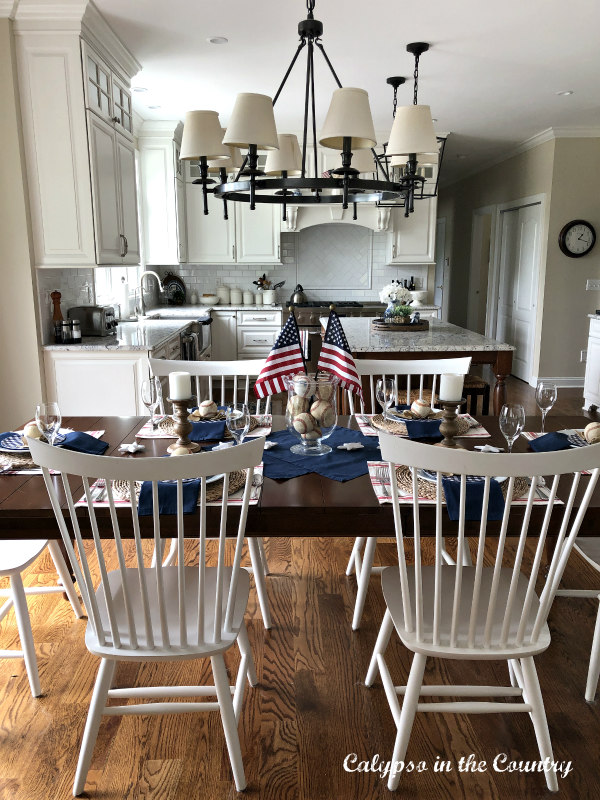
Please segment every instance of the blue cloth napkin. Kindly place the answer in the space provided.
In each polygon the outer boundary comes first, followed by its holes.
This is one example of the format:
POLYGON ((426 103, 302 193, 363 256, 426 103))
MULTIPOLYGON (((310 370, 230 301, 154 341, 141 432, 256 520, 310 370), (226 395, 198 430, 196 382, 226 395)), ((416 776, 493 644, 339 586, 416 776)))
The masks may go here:
POLYGON ((323 442, 332 447, 332 452, 321 456, 303 456, 292 453, 290 447, 300 442, 299 438, 287 431, 279 431, 270 435, 267 440, 277 442, 278 447, 263 451, 264 477, 276 479, 287 479, 310 473, 316 473, 337 481, 344 482, 368 473, 367 461, 381 459, 376 437, 365 436, 358 431, 342 428, 336 428, 332 435, 323 442), (358 442, 364 445, 364 448, 353 450, 337 450, 337 446, 348 442, 358 442))
POLYGON ((66 434, 64 439, 58 446, 68 450, 97 455, 103 455, 109 446, 109 443, 98 439, 84 432, 77 431, 66 434))
POLYGON ((220 440, 224 437, 226 424, 225 420, 218 420, 214 421, 202 421, 192 423, 192 430, 189 435, 190 441, 197 442, 212 440, 220 440))
POLYGON ((557 451, 570 448, 570 443, 567 435, 563 433, 553 432, 542 436, 529 442, 530 448, 536 452, 544 452, 557 451))
POLYGON ((406 423, 407 432, 410 439, 433 439, 437 441, 441 441, 443 437, 439 432, 439 429, 441 420, 406 420, 405 425, 406 423))
MULTIPOLYGON (((467 480, 466 485, 465 520, 481 520, 483 502, 484 480, 467 480)), ((460 490, 461 486, 460 479, 442 478, 442 484, 450 520, 455 521, 459 519, 460 499, 460 490)), ((505 506, 504 499, 499 482, 492 478, 490 482, 490 490, 487 519, 491 521, 502 519, 505 506)))
POLYGON ((396 411, 401 411, 410 410, 410 405, 403 403, 397 403, 395 407, 396 411))
MULTIPOLYGON (((177 513, 177 482, 158 482, 159 513, 165 515, 173 515, 177 513)), ((195 513, 201 482, 201 479, 183 482, 183 513, 188 514, 195 513)), ((139 498, 138 509, 138 516, 144 516, 153 515, 152 481, 145 481, 142 485, 139 498)))

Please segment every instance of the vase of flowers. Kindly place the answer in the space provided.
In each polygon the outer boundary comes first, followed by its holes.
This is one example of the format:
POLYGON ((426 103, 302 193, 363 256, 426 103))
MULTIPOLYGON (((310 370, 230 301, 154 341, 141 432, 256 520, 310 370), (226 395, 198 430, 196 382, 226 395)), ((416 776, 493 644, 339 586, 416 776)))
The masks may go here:
POLYGON ((384 313, 384 320, 389 323, 398 324, 409 324, 412 311, 410 305, 412 302, 412 296, 410 291, 401 285, 399 281, 392 281, 391 283, 383 287, 379 295, 381 302, 387 302, 387 307, 384 313))

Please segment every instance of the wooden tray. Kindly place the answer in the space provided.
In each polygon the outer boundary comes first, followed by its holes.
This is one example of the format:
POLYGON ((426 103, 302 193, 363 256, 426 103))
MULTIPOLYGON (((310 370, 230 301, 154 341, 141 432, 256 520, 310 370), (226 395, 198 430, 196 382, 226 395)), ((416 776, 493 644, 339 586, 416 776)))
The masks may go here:
POLYGON ((412 323, 398 324, 385 322, 384 318, 374 318, 371 322, 371 328, 378 331, 411 332, 429 331, 429 321, 427 320, 420 321, 419 323, 412 323))

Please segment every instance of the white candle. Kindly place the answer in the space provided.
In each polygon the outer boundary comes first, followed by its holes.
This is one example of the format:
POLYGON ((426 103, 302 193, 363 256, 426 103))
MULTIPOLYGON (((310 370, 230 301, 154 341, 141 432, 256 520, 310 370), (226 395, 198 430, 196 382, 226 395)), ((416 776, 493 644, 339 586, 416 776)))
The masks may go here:
POLYGON ((440 380, 439 399, 442 401, 458 401, 462 399, 462 395, 464 383, 464 375, 458 374, 442 374, 440 380))
POLYGON ((169 374, 169 394, 171 400, 185 400, 191 398, 191 378, 190 373, 184 372, 173 372, 169 374))

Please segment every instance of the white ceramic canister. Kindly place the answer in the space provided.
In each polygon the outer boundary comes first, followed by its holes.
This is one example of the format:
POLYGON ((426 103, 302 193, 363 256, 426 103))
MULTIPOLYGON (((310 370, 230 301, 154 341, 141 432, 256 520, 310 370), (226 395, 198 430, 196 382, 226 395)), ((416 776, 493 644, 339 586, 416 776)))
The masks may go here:
POLYGON ((241 305, 243 301, 243 295, 241 289, 235 288, 230 288, 230 303, 233 305, 241 305))
POLYGON ((263 303, 266 305, 272 305, 276 303, 276 291, 271 289, 263 291, 263 303))
POLYGON ((263 302, 263 292, 256 292, 254 296, 254 302, 256 306, 262 306, 263 302))
POLYGON ((230 304, 230 288, 227 286, 221 286, 217 288, 216 293, 219 298, 222 305, 230 304))
POLYGON ((248 290, 243 292, 243 304, 246 305, 254 305, 254 293, 248 290))

